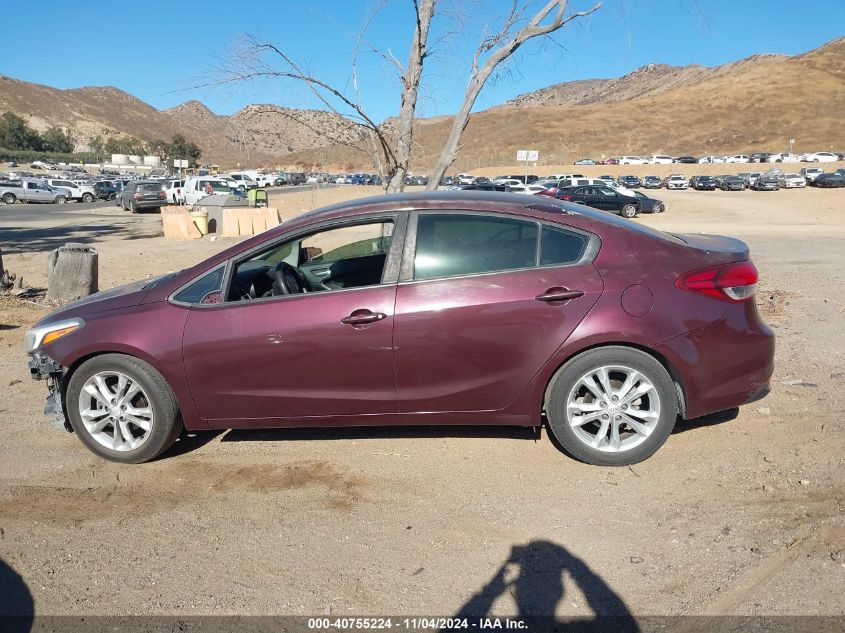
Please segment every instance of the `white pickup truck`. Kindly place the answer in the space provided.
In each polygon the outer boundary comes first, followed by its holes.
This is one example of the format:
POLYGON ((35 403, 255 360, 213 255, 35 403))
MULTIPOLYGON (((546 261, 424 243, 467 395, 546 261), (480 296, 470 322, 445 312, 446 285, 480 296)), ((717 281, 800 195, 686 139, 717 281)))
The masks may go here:
POLYGON ((227 179, 207 176, 202 177, 196 176, 188 179, 185 183, 182 189, 181 194, 185 205, 194 205, 205 197, 211 195, 231 195, 232 191, 231 181, 227 179))
POLYGON ((37 203, 50 203, 63 204, 67 202, 70 194, 64 189, 55 189, 40 180, 25 178, 24 179, 0 183, 0 198, 6 205, 18 202, 37 203))
POLYGON ((53 188, 60 188, 67 189, 70 193, 71 199, 87 203, 93 202, 98 196, 93 186, 77 184, 68 180, 63 179, 47 178, 44 181, 53 188))

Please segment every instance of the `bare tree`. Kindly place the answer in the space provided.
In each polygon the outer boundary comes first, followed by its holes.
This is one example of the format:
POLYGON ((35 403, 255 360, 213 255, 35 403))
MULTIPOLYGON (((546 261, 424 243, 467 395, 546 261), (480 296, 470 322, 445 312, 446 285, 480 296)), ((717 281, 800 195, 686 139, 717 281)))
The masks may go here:
MULTIPOLYGON (((352 94, 321 79, 277 46, 247 36, 248 47, 237 56, 232 67, 224 69, 224 78, 211 83, 216 85, 262 78, 276 78, 294 80, 304 85, 328 111, 345 118, 358 133, 354 135, 340 135, 310 124, 306 118, 291 110, 276 111, 336 144, 368 153, 381 173, 387 193, 403 190, 414 143, 413 137, 416 110, 425 62, 430 55, 429 30, 436 7, 444 0, 411 0, 414 9, 415 25, 407 65, 403 65, 390 51, 384 52, 368 41, 366 33, 374 17, 386 0, 381 4, 369 17, 357 38, 352 63, 352 94), (362 48, 377 55, 396 69, 401 85, 401 100, 399 114, 394 125, 377 124, 368 114, 358 91, 357 59, 362 48)), ((473 106, 485 85, 504 61, 511 57, 524 43, 533 38, 550 35, 573 20, 591 14, 602 6, 600 2, 588 10, 566 14, 568 0, 550 0, 529 19, 530 0, 512 0, 512 5, 499 30, 483 39, 474 53, 469 78, 461 107, 455 116, 450 133, 429 181, 429 189, 436 188, 445 172, 453 163, 457 155, 461 137, 468 124, 473 106)), ((435 39, 435 46, 451 34, 435 39)))
MULTIPOLYGON (((290 79, 302 83, 327 110, 348 120, 351 126, 357 128, 361 139, 368 139, 368 147, 342 140, 330 133, 322 135, 332 141, 369 153, 382 174, 386 192, 400 191, 404 187, 413 141, 413 126, 420 82, 428 48, 429 28, 437 0, 412 0, 415 18, 415 27, 406 67, 391 53, 383 52, 371 44, 365 36, 374 14, 369 17, 357 40, 352 71, 355 96, 347 95, 346 91, 319 78, 277 46, 247 35, 247 48, 239 51, 232 65, 222 69, 223 78, 204 85, 220 85, 263 78, 290 79), (389 132, 370 117, 362 103, 357 88, 357 56, 361 47, 377 54, 397 69, 402 88, 400 111, 395 130, 389 132), (268 54, 273 62, 265 61, 268 54)), ((279 113, 315 131, 304 119, 289 111, 279 113)))
POLYGON ((548 35, 560 29, 567 23, 595 12, 602 6, 602 1, 587 10, 569 14, 564 14, 569 0, 551 0, 544 6, 523 26, 513 33, 514 28, 524 18, 525 7, 520 7, 518 1, 514 0, 511 9, 500 30, 496 33, 483 39, 474 53, 470 75, 462 104, 454 118, 450 132, 437 163, 429 177, 428 189, 436 189, 445 173, 457 156, 461 137, 469 122, 471 111, 485 84, 501 64, 517 51, 522 44, 533 38, 548 35), (554 10, 554 16, 547 22, 543 22, 554 10))

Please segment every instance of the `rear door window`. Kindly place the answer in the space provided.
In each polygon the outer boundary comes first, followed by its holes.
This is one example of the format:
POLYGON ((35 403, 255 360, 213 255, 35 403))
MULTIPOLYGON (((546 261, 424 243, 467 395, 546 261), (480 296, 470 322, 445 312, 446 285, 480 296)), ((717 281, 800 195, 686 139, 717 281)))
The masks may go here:
POLYGON ((536 267, 537 255, 538 225, 534 222, 510 218, 456 213, 452 214, 421 214, 418 219, 415 257, 414 262, 414 280, 422 280, 536 267))

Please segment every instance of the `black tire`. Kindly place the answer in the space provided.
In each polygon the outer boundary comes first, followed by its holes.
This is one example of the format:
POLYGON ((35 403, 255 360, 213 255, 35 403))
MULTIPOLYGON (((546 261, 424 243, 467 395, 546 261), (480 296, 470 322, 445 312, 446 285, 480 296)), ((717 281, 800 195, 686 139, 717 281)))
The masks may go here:
POLYGON ((66 196, 60 195, 56 197, 55 202, 57 204, 64 204, 68 201, 67 200, 66 196))
POLYGON ((663 205, 659 204, 661 203, 656 203, 652 208, 652 213, 662 213, 664 210, 663 205))
POLYGON ((116 199, 116 194, 114 193, 110 193, 108 197, 108 200, 113 201, 116 199))
POLYGON ((152 460, 172 445, 182 431, 183 426, 175 394, 158 371, 142 360, 122 354, 104 354, 85 361, 73 374, 68 383, 65 396, 66 408, 71 425, 83 444, 94 453, 110 461, 136 464, 152 460), (105 371, 115 371, 123 373, 138 384, 149 399, 148 403, 153 412, 153 421, 149 436, 143 444, 134 450, 118 451, 105 447, 93 438, 82 422, 78 404, 80 393, 86 381, 95 374, 105 371))
POLYGON ((635 204, 628 203, 623 205, 620 212, 623 217, 628 218, 633 218, 637 216, 638 212, 637 208, 635 204))
POLYGON ((545 409, 550 431, 564 450, 573 457, 588 464, 608 466, 625 466, 641 462, 655 453, 665 442, 673 430, 678 414, 678 396, 673 382, 667 371, 655 358, 640 350, 621 346, 607 346, 589 350, 573 358, 558 370, 550 382, 546 395, 545 409), (628 367, 640 373, 653 385, 659 399, 660 410, 659 417, 650 434, 639 444, 629 449, 616 452, 607 452, 589 446, 576 435, 567 417, 569 395, 584 375, 596 368, 613 365, 628 367))
POLYGON ((130 209, 131 213, 135 214, 139 211, 137 211, 137 207, 134 201, 135 200, 131 201, 130 200, 129 211, 130 209))
POLYGON ((11 193, 8 193, 3 196, 3 202, 8 205, 14 204, 17 200, 15 195, 11 193))
POLYGON ((82 196, 82 202, 86 203, 90 203, 94 201, 94 197, 92 194, 88 193, 84 193, 82 196))

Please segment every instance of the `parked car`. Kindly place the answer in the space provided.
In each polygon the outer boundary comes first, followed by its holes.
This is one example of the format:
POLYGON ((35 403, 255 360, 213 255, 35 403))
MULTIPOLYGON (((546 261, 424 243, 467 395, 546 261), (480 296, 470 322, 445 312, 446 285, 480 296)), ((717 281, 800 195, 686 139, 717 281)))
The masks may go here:
POLYGON ((642 183, 643 187, 647 189, 657 189, 661 188, 663 183, 662 179, 657 176, 652 175, 648 175, 643 178, 642 183))
POLYGON ((583 158, 575 161, 574 161, 573 165, 598 165, 599 163, 593 159, 587 158, 583 158))
POLYGON ((162 183, 150 180, 148 181, 130 181, 121 193, 121 208, 136 213, 143 210, 150 209, 158 209, 167 203, 162 183))
POLYGON ((620 159, 618 158, 609 158, 600 162, 600 164, 605 165, 616 165, 620 164, 620 159))
POLYGON ((668 189, 687 189, 689 186, 689 182, 685 175, 679 174, 672 174, 666 178, 665 183, 665 187, 668 189))
POLYGON ((516 180, 524 184, 532 184, 540 179, 539 177, 533 174, 518 174, 514 175, 505 175, 498 178, 505 179, 516 180))
POLYGON ((191 177, 186 181, 181 193, 182 203, 191 206, 196 204, 204 198, 210 195, 229 195, 236 191, 241 191, 238 187, 236 182, 220 177, 196 177, 191 177))
POLYGON ((80 185, 65 179, 47 178, 43 180, 50 186, 54 188, 62 188, 68 191, 71 199, 86 203, 90 203, 97 199, 97 194, 93 186, 85 185, 80 185))
POLYGON ((627 188, 634 188, 641 187, 642 183, 638 177, 631 175, 624 175, 620 176, 618 182, 622 185, 627 188))
MULTIPOLYGON (((762 175, 761 172, 750 172, 744 174, 744 179, 747 188, 753 188, 753 187, 757 180, 762 175)), ((742 176, 743 174, 739 174, 742 176)))
POLYGON ((231 172, 225 176, 235 181, 238 189, 244 191, 259 187, 256 182, 249 174, 240 172, 231 172))
POLYGON ((653 164, 671 164, 675 161, 672 156, 664 155, 653 155, 648 159, 648 163, 653 164))
POLYGON ((102 200, 115 200, 118 190, 118 189, 113 181, 104 181, 96 181, 93 186, 97 197, 102 200))
POLYGON ((556 198, 569 202, 575 202, 620 215, 627 218, 634 218, 640 211, 640 200, 635 196, 626 196, 606 186, 583 186, 579 187, 566 187, 557 190, 556 198))
POLYGON ((743 179, 738 176, 729 175, 721 178, 720 187, 723 191, 743 191, 746 187, 744 179, 743 179))
POLYGON ((767 162, 774 163, 794 163, 800 161, 800 157, 793 153, 776 153, 769 156, 767 162))
POLYGON ((637 156, 620 156, 618 164, 623 165, 639 165, 648 164, 648 160, 644 158, 637 156))
POLYGON ((719 157, 711 155, 707 155, 698 159, 698 164, 718 164, 726 162, 723 157, 719 157))
POLYGON ((784 177, 784 188, 802 188, 807 186, 807 182, 804 176, 800 174, 796 173, 787 173, 784 177))
POLYGON ((674 159, 674 163, 689 164, 694 164, 698 163, 698 159, 692 156, 681 156, 674 159))
POLYGON ((509 188, 505 185, 495 184, 491 182, 483 182, 479 183, 475 183, 467 185, 461 185, 460 190, 473 191, 502 192, 507 192, 509 188))
POLYGON ((276 174, 258 174, 255 179, 256 186, 260 188, 265 188, 273 186, 277 177, 276 174))
POLYGON ((708 175, 695 175, 690 180, 690 187, 696 190, 715 190, 717 187, 717 180, 708 175))
POLYGON ((55 189, 41 180, 24 178, 20 180, 3 181, 0 185, 0 199, 4 204, 11 205, 17 202, 34 203, 46 203, 65 204, 70 197, 66 189, 55 189))
POLYGON ((666 207, 663 201, 649 197, 641 192, 637 191, 635 193, 640 205, 640 213, 661 213, 665 211, 666 207))
POLYGON ((750 163, 750 158, 748 155, 738 154, 736 155, 724 156, 724 163, 750 163))
POLYGON ((609 187, 617 193, 634 198, 634 192, 619 184, 614 182, 609 182, 605 179, 599 178, 594 178, 580 177, 578 178, 565 178, 558 181, 545 181, 542 183, 546 189, 540 194, 556 197, 558 189, 577 186, 596 186, 609 187), (550 187, 549 182, 552 183, 550 187))
POLYGON ((812 180, 810 184, 816 187, 832 188, 845 187, 845 176, 835 173, 822 173, 812 180))
POLYGON ((765 174, 756 178, 751 186, 752 189, 759 191, 775 191, 779 190, 781 185, 780 180, 776 175, 771 175, 765 174))
POLYGON ((185 180, 172 180, 163 185, 165 193, 166 200, 175 205, 180 204, 184 204, 184 194, 183 190, 186 182, 185 180))
POLYGON ((813 180, 823 173, 822 169, 814 167, 807 168, 800 168, 799 172, 806 180, 808 184, 812 184, 813 180))
POLYGON ((233 246, 185 270, 102 292, 48 314, 24 335, 31 376, 47 381, 48 411, 63 418, 85 446, 103 459, 134 464, 154 459, 176 440, 183 425, 194 432, 221 428, 484 423, 533 427, 547 419, 549 430, 567 453, 587 463, 618 466, 645 460, 666 442, 678 418, 691 419, 754 402, 768 392, 773 371, 774 337, 757 312, 754 295, 758 276, 745 242, 717 235, 667 234, 587 207, 550 200, 526 206, 524 195, 450 192, 371 197, 313 211, 233 246))
POLYGON ((517 184, 507 185, 507 190, 512 193, 516 193, 528 195, 535 195, 540 193, 546 191, 545 186, 535 184, 529 184, 531 185, 517 184))
POLYGON ((749 154, 749 163, 761 163, 768 162, 769 157, 771 157, 773 153, 765 152, 757 152, 749 154))
POLYGON ((839 158, 837 154, 830 152, 815 152, 801 155, 800 160, 803 162, 835 162, 839 160, 839 158))

